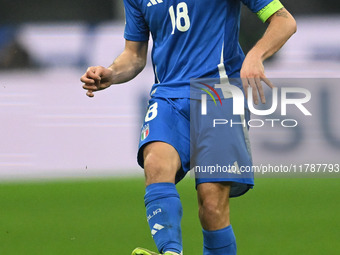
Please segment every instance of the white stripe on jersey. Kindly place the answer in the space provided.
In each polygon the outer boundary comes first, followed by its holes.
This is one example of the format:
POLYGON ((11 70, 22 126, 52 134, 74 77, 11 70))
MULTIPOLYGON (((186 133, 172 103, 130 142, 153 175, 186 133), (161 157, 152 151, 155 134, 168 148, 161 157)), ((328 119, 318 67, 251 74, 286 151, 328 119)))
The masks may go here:
POLYGON ((220 63, 218 66, 219 73, 220 79, 220 83, 223 84, 229 84, 228 76, 225 69, 224 62, 224 43, 223 41, 222 47, 220 63))
POLYGON ((157 66, 155 66, 155 74, 157 81, 158 85, 160 82, 158 76, 157 70, 157 66))
MULTIPOLYGON (((252 158, 251 147, 249 135, 249 131, 248 130, 247 125, 243 125, 243 133, 247 149, 248 152, 250 157, 252 158)), ((246 123, 245 117, 244 115, 240 115, 241 121, 241 123, 246 123)))

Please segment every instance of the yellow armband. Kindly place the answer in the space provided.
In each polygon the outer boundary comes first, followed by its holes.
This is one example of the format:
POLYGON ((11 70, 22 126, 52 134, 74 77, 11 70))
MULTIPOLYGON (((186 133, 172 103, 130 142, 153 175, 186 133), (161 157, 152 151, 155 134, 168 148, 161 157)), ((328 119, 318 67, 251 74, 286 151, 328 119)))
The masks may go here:
POLYGON ((274 0, 271 2, 263 8, 258 12, 257 13, 258 18, 264 23, 265 22, 266 22, 269 17, 279 10, 284 7, 279 0, 274 0))

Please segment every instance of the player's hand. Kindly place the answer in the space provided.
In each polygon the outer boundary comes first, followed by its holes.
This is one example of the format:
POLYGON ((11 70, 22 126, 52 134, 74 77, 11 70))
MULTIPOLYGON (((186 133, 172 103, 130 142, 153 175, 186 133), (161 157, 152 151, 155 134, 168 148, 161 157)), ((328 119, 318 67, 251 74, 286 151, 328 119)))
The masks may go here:
POLYGON ((248 97, 248 89, 249 85, 252 89, 253 101, 256 105, 259 103, 259 97, 260 95, 261 102, 265 105, 266 101, 262 85, 262 81, 271 88, 275 87, 268 78, 264 75, 264 67, 262 62, 260 58, 254 56, 249 53, 246 57, 244 61, 241 69, 241 73, 240 73, 246 98, 248 97))
POLYGON ((102 90, 107 88, 111 86, 112 84, 113 71, 111 69, 100 66, 95 66, 97 67, 89 67, 85 73, 81 78, 80 80, 84 83, 83 87, 86 91, 87 89, 86 95, 90 97, 94 97, 94 92, 102 90))

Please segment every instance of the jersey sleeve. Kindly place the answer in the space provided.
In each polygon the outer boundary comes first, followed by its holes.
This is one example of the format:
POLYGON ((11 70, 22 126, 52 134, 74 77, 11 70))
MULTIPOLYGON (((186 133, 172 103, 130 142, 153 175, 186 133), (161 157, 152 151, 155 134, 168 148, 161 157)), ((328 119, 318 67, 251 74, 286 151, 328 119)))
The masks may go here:
POLYGON ((283 6, 279 0, 242 0, 242 1, 252 12, 256 13, 258 17, 262 22, 266 22, 269 17, 282 8, 283 8, 283 6))
POLYGON ((131 41, 148 41, 149 39, 149 29, 147 24, 140 9, 138 8, 136 0, 124 0, 125 14, 125 27, 124 38, 131 41))

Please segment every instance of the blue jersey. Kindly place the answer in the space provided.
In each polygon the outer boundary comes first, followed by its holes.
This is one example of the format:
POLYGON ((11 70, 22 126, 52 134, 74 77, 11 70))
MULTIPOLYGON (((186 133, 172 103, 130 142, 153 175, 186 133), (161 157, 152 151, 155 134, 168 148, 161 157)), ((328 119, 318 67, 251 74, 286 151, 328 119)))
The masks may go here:
POLYGON ((217 78, 238 77, 244 59, 244 55, 238 42, 241 1, 246 5, 264 21, 283 6, 278 0, 149 0, 124 0, 126 16, 125 39, 133 41, 148 41, 150 32, 153 40, 152 60, 155 76, 155 83, 151 89, 153 95, 171 98, 190 98, 190 79, 194 78, 209 77, 217 78))

